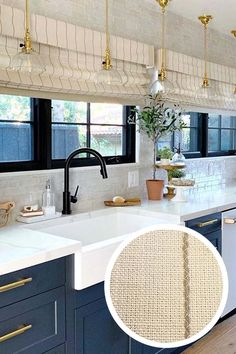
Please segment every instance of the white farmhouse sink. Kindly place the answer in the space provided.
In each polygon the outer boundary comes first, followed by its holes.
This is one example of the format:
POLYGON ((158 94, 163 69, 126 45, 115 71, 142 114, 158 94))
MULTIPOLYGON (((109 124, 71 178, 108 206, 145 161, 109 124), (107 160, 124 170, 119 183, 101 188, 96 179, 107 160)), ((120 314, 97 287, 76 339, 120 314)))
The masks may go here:
POLYGON ((122 240, 131 233, 151 225, 163 223, 167 223, 167 221, 158 219, 154 213, 148 214, 139 209, 125 210, 122 208, 117 208, 113 209, 103 209, 98 211, 70 216, 66 216, 59 219, 39 223, 25 227, 58 236, 77 240, 81 242, 81 252, 75 253, 74 274, 75 274, 74 285, 75 289, 79 290, 103 281, 108 262, 112 254, 122 240))

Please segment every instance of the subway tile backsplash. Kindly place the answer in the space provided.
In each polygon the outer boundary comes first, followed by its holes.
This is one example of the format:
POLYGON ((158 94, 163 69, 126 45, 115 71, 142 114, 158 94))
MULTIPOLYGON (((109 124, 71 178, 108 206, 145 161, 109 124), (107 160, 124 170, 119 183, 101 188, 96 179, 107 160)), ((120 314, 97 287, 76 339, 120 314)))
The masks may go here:
MULTIPOLYGON (((111 199, 115 195, 121 195, 126 198, 139 196, 146 198, 146 189, 145 180, 152 178, 152 147, 142 136, 140 146, 142 146, 139 158, 139 163, 114 166, 108 166, 108 179, 102 179, 98 167, 86 168, 75 168, 70 170, 70 190, 73 195, 77 184, 80 186, 78 203, 72 205, 72 210, 81 212, 104 207, 103 201, 111 199), (139 171, 139 186, 132 188, 128 188, 128 171, 139 171)), ((24 205, 29 204, 41 203, 43 193, 47 179, 51 179, 52 188, 55 194, 56 207, 59 212, 62 208, 62 193, 64 188, 63 181, 63 169, 58 170, 0 174, 0 202, 12 200, 16 201, 16 207, 10 221, 13 222, 16 216, 24 205)), ((236 172, 236 156, 224 157, 186 160, 186 178, 195 178, 196 182, 195 189, 199 189, 226 183, 230 183, 235 180, 236 172)), ((167 176, 166 172, 162 170, 158 170, 156 178, 163 179, 167 182, 167 176)))

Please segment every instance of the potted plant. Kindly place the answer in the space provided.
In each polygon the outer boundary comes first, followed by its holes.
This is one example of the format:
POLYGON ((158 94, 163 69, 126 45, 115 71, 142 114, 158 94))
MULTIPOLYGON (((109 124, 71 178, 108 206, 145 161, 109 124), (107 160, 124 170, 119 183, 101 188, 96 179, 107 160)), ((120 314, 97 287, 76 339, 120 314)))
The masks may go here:
POLYGON ((162 164, 164 165, 168 165, 173 156, 173 153, 170 148, 166 147, 163 148, 157 151, 157 157, 159 157, 162 164))
POLYGON ((137 108, 133 109, 130 117, 129 118, 129 123, 138 125, 138 131, 145 134, 152 141, 153 145, 153 174, 152 179, 146 181, 148 193, 148 198, 151 200, 158 200, 162 199, 163 195, 164 181, 156 179, 156 160, 157 156, 158 140, 163 137, 178 130, 179 131, 186 126, 182 118, 182 112, 179 106, 175 105, 171 108, 167 106, 167 104, 160 95, 146 95, 145 99, 146 106, 141 110, 137 108))

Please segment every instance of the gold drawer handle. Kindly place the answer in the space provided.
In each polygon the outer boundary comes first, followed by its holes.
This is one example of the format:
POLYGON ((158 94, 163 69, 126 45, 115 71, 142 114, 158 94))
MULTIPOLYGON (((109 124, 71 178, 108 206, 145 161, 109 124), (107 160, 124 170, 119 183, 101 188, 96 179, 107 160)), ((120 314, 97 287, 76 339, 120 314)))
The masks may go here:
POLYGON ((32 281, 32 277, 30 277, 28 278, 22 279, 18 281, 11 283, 1 286, 0 287, 0 293, 2 293, 10 290, 15 288, 23 286, 32 281))
POLYGON ((0 343, 10 339, 14 337, 22 334, 32 328, 32 325, 23 325, 22 327, 12 332, 7 334, 0 337, 0 343))
POLYGON ((220 220, 218 219, 215 219, 211 220, 197 224, 196 226, 201 228, 207 226, 212 225, 218 222, 220 220))

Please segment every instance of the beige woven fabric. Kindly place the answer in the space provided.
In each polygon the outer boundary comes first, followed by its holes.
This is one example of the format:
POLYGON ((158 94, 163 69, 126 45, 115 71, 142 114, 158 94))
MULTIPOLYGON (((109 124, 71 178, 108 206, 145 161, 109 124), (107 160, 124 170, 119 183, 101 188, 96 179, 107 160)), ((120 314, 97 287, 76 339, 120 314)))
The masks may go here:
POLYGON ((119 317, 128 328, 137 334, 147 339, 163 343, 168 343, 183 340, 196 334, 208 324, 217 311, 221 300, 223 288, 222 276, 218 263, 211 251, 198 239, 181 231, 169 230, 156 230, 140 236, 128 244, 118 257, 111 272, 110 287, 111 300, 119 317))

